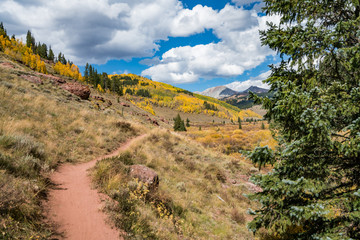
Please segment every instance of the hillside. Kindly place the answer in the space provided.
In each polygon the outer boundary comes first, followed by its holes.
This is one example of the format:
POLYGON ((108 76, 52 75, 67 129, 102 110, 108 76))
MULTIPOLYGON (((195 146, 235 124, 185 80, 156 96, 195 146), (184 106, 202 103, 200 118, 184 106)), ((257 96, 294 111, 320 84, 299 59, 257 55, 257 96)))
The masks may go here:
MULTIPOLYGON (((43 203, 54 183, 49 182, 49 176, 62 165, 69 163, 85 162, 112 151, 128 139, 140 134, 150 132, 147 138, 135 145, 124 155, 104 160, 97 165, 93 172, 93 179, 100 189, 118 203, 108 206, 107 210, 114 224, 122 230, 127 230, 128 236, 137 237, 147 234, 150 239, 164 239, 184 237, 204 239, 210 234, 213 239, 233 238, 242 239, 251 239, 251 235, 244 226, 249 219, 245 211, 250 205, 248 200, 241 194, 253 191, 255 186, 248 181, 252 166, 242 157, 225 155, 193 140, 189 137, 172 133, 172 121, 163 118, 169 112, 168 119, 171 120, 179 111, 190 118, 195 127, 216 124, 223 124, 233 118, 257 116, 250 111, 240 111, 234 107, 216 99, 191 93, 175 87, 130 74, 126 75, 110 76, 110 79, 119 78, 138 83, 131 86, 123 85, 125 94, 121 96, 115 93, 92 87, 84 82, 76 67, 69 64, 58 64, 58 71, 53 63, 44 61, 47 75, 36 71, 0 51, 1 128, 0 133, 0 183, 1 233, 5 239, 47 239, 54 235, 56 229, 52 222, 44 221, 43 203), (134 211, 139 214, 137 218, 132 218, 129 212, 118 212, 123 203, 118 196, 127 196, 121 189, 126 189, 123 183, 132 188, 135 182, 126 174, 130 164, 142 164, 156 171, 161 180, 158 191, 152 195, 137 195, 137 200, 131 198, 134 211), (128 88, 137 93, 140 89, 147 90, 151 97, 146 97, 125 93, 128 88), (141 196, 157 200, 155 205, 144 200, 141 196), (79 94, 79 90, 89 91, 90 97, 79 94), (154 111, 154 115, 150 114, 149 105, 154 111)), ((256 145, 259 140, 255 140, 249 146, 256 145)))
POLYGON ((191 120, 196 122, 200 121, 209 122, 213 120, 217 122, 227 121, 228 122, 237 120, 239 116, 242 119, 250 117, 257 118, 262 118, 255 113, 247 111, 243 111, 223 101, 193 93, 161 82, 156 82, 146 78, 132 74, 123 74, 121 75, 109 75, 110 82, 109 85, 115 85, 120 87, 122 92, 125 94, 126 99, 138 107, 156 116, 167 119, 169 122, 179 112, 181 112, 183 116, 188 117, 192 115, 191 120))

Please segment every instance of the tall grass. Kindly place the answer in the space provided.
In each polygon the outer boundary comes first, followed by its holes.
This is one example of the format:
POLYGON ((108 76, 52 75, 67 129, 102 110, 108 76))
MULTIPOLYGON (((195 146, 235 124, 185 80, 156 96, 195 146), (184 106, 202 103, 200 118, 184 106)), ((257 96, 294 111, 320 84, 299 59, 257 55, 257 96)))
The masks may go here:
MULTIPOLYGON (((51 228, 44 222, 41 204, 45 197, 49 186, 48 175, 60 164, 64 162, 78 162, 87 161, 111 151, 117 147, 128 138, 138 134, 138 127, 122 123, 123 119, 114 110, 106 114, 95 109, 90 101, 82 101, 43 78, 43 85, 37 85, 23 79, 21 75, 25 73, 32 74, 25 67, 15 64, 17 69, 0 69, 0 184, 0 239, 49 239, 51 235, 51 228)), ((1 54, 0 61, 5 60, 1 54)))
POLYGON ((199 144, 179 135, 164 130, 152 132, 149 136, 133 145, 128 151, 115 158, 105 160, 97 164, 93 172, 94 180, 99 187, 115 201, 109 202, 108 208, 116 225, 127 231, 126 239, 140 239, 144 238, 153 239, 248 239, 252 238, 245 225, 247 220, 245 216, 249 201, 242 195, 248 191, 244 184, 231 184, 232 179, 236 179, 238 174, 246 174, 250 166, 233 158, 207 150, 199 144), (139 182, 129 177, 129 168, 130 164, 141 164, 153 169, 159 174, 160 184, 158 189, 146 192, 147 187, 141 186, 139 191, 139 182), (233 166, 237 167, 236 171, 232 171, 233 166))

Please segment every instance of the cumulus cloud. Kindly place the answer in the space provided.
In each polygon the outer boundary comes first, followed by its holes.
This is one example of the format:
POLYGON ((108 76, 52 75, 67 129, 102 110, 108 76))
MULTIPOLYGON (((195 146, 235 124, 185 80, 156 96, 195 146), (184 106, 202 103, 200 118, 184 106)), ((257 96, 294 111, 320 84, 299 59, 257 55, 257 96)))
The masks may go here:
POLYGON ((112 59, 122 59, 129 60, 136 57, 148 58, 141 63, 151 66, 141 74, 149 76, 154 80, 172 83, 194 82, 201 78, 230 77, 236 76, 261 64, 267 56, 275 54, 266 47, 261 47, 258 30, 265 28, 265 22, 270 18, 258 16, 256 10, 246 10, 240 6, 255 2, 250 0, 243 1, 233 0, 233 5, 229 4, 219 11, 206 6, 197 5, 192 9, 185 9, 179 0, 63 0, 59 1, 37 0, 32 1, 18 0, 1 0, 0 5, 0 17, 9 31, 25 39, 26 30, 30 29, 37 40, 51 45, 55 52, 63 52, 67 58, 81 65, 87 62, 92 63, 103 64, 112 59), (158 58, 153 56, 159 49, 159 41, 166 40, 170 37, 186 37, 203 32, 207 29, 211 29, 220 42, 203 45, 178 47, 171 49, 158 58))
POLYGON ((152 57, 159 47, 156 42, 167 39, 171 34, 170 20, 174 18, 180 10, 183 10, 182 4, 177 0, 93 0, 86 1, 76 0, 49 1, 41 0, 34 1, 14 0, 2 0, 0 4, 0 17, 7 28, 17 35, 21 34, 24 40, 26 31, 30 29, 38 41, 52 44, 54 51, 61 51, 69 58, 78 63, 82 64, 87 61, 93 63, 104 63, 111 59, 130 59, 136 57, 152 57))
MULTIPOLYGON (((198 5, 193 10, 191 22, 196 23, 206 22, 206 24, 199 24, 202 28, 192 26, 192 30, 198 32, 206 28, 212 28, 215 35, 222 41, 216 43, 212 43, 204 45, 178 47, 171 49, 163 54, 159 63, 143 71, 141 75, 151 76, 153 80, 171 83, 179 83, 192 82, 196 81, 200 78, 211 78, 232 77, 240 75, 246 70, 252 69, 260 64, 270 55, 276 54, 267 47, 262 47, 259 37, 259 29, 266 29, 266 21, 271 20, 277 21, 277 16, 269 17, 264 16, 262 17, 258 16, 255 11, 250 11, 230 5, 226 5, 222 10, 218 11, 198 5)), ((177 18, 174 24, 179 24, 179 34, 185 34, 184 30, 188 21, 178 21, 177 18)), ((185 10, 177 16, 181 19, 183 18, 179 16, 189 16, 188 10, 185 10)))
POLYGON ((236 81, 226 85, 225 86, 235 91, 239 91, 240 92, 245 90, 252 86, 255 86, 266 89, 270 89, 270 87, 268 84, 264 83, 263 84, 263 80, 267 79, 270 75, 271 74, 271 70, 268 71, 263 73, 258 76, 242 82, 236 81))

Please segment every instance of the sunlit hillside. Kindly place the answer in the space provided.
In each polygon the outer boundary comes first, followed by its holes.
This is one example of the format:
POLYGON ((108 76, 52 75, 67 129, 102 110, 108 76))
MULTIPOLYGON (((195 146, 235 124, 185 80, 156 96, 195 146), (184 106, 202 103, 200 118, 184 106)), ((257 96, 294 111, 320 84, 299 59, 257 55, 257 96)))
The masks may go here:
POLYGON ((262 118, 261 116, 249 110, 241 110, 231 105, 219 100, 209 97, 197 94, 160 82, 156 82, 146 78, 132 74, 123 74, 121 75, 109 75, 111 82, 118 82, 117 84, 121 87, 123 92, 132 103, 156 116, 157 114, 155 108, 160 107, 166 107, 183 113, 204 114, 211 116, 215 116, 219 118, 231 120, 237 120, 239 116, 241 119, 248 118, 262 118))

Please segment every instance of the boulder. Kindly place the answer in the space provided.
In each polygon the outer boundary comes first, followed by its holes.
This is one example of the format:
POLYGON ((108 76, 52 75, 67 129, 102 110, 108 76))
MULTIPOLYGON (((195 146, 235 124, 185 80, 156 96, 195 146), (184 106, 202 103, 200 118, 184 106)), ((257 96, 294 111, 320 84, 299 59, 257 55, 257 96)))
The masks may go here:
POLYGON ((158 187, 159 183, 159 178, 157 173, 153 170, 143 165, 133 165, 131 166, 130 167, 130 176, 137 179, 142 182, 145 183, 147 183, 149 189, 154 189, 158 187))
POLYGON ((77 96, 79 96, 81 99, 86 100, 89 98, 91 92, 88 86, 85 86, 79 83, 66 83, 62 85, 62 88, 77 96))

